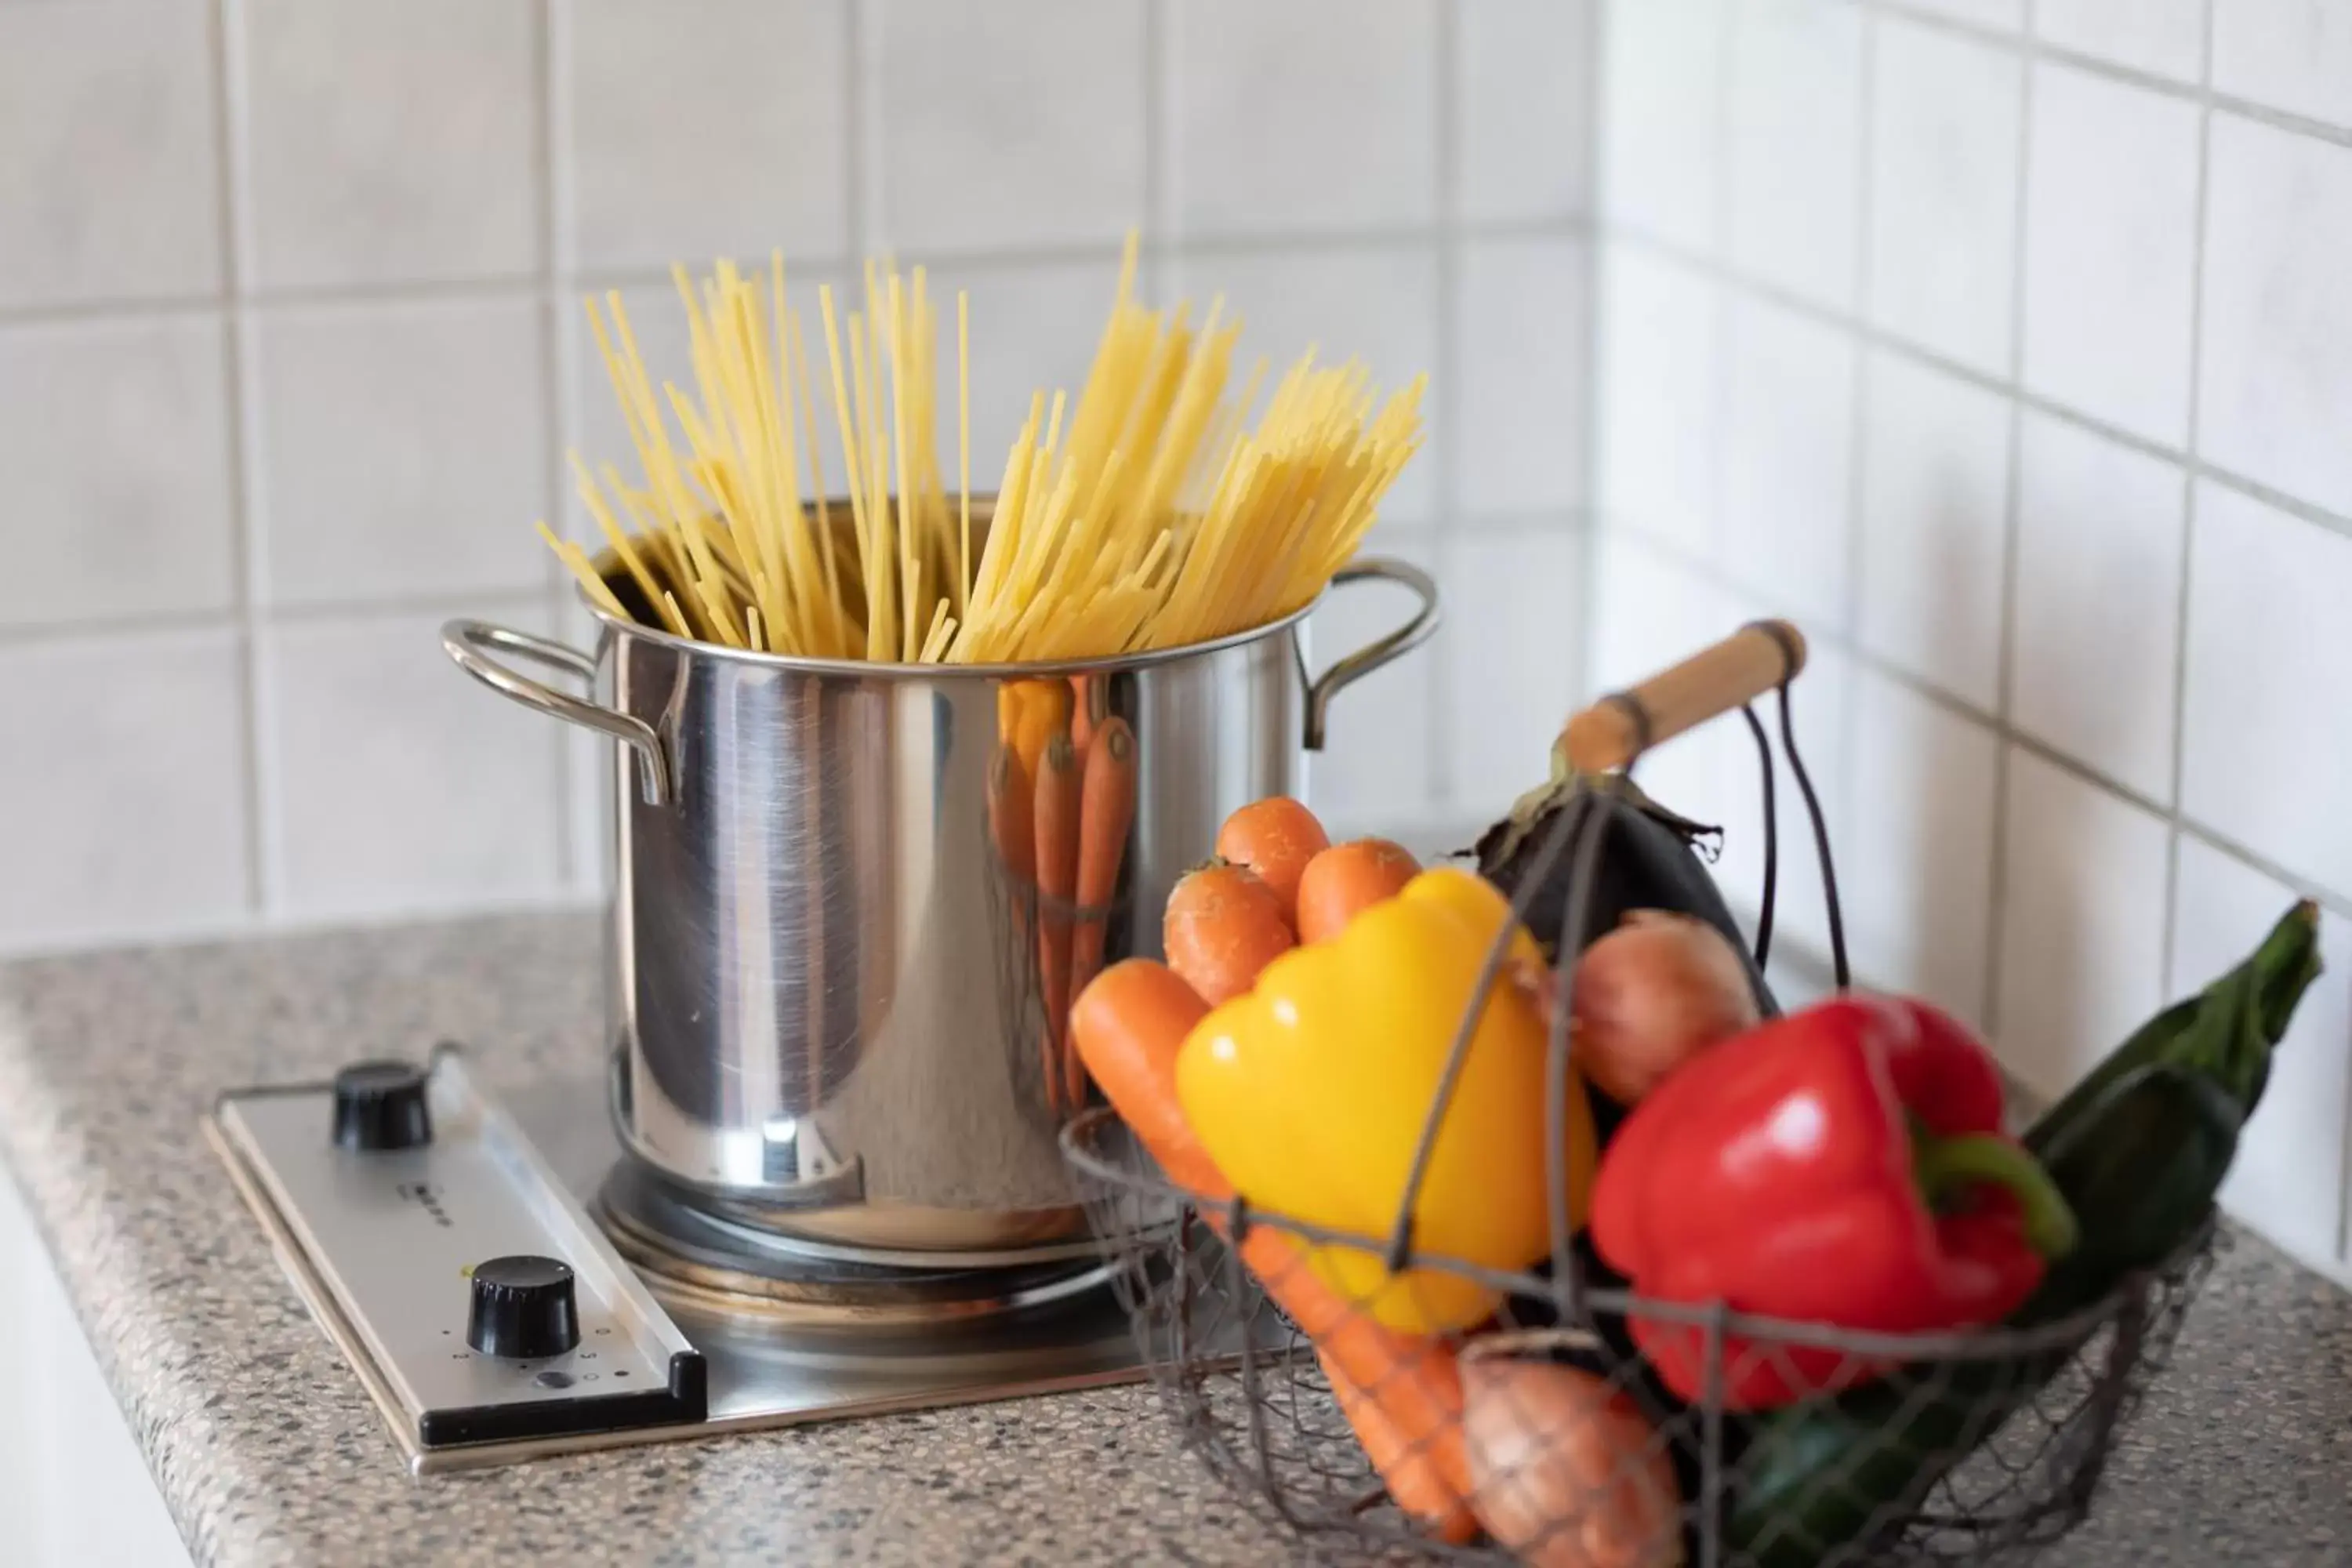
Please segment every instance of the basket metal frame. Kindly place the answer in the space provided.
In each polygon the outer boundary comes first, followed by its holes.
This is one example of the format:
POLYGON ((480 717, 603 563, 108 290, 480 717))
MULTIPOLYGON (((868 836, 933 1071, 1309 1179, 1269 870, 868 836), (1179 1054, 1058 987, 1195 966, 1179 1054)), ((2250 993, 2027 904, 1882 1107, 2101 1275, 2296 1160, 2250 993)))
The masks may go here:
MULTIPOLYGON (((1734 1311, 1725 1302, 1669 1302, 1585 1279, 1570 1210, 1567 1125, 1574 955, 1582 950, 1610 812, 1602 796, 1622 797, 1650 742, 1651 716, 1632 692, 1604 698, 1630 719, 1636 743, 1618 772, 1579 784, 1545 835, 1511 899, 1512 916, 1489 946, 1438 1080, 1392 1225, 1384 1237, 1336 1230, 1234 1198, 1210 1204, 1166 1181, 1106 1106, 1084 1111, 1063 1129, 1063 1151, 1092 1202, 1130 1216, 1139 1203, 1184 1214, 1171 1241, 1135 1244, 1118 1269, 1118 1287, 1163 1394, 1190 1443, 1217 1469, 1302 1532, 1342 1531, 1406 1554, 1447 1561, 1509 1562, 1492 1548, 1454 1545, 1424 1534, 1392 1507, 1354 1442, 1303 1337, 1275 1355, 1245 1333, 1239 1364, 1205 1359, 1195 1308, 1277 1313, 1242 1263, 1240 1247, 1253 1227, 1272 1227, 1306 1245, 1375 1251, 1391 1272, 1432 1269, 1481 1285, 1511 1301, 1549 1306, 1551 1325, 1485 1331, 1468 1342, 1548 1359, 1569 1334, 1597 1342, 1596 1325, 1640 1320, 1700 1331, 1706 1396, 1679 1410, 1698 1471, 1685 1507, 1690 1557, 1705 1568, 1752 1561, 1727 1545, 1722 1520, 1733 1483, 1724 1398, 1727 1343, 1835 1352, 1853 1363, 1948 1379, 1956 1367, 2045 1363, 2055 1369, 2021 1398, 1988 1399, 1986 1429, 1971 1435, 1966 1453, 2005 1472, 1969 1493, 1945 1472, 1915 1506, 1822 1562, 1967 1562, 2055 1541, 2087 1514, 2113 1436, 2158 1368, 2212 1256, 2211 1220, 2163 1267, 2129 1279, 2102 1301, 2053 1321, 2023 1329, 1907 1334, 1869 1332, 1734 1311), (1506 965, 1512 926, 1525 921, 1562 854, 1570 857, 1546 1064, 1549 1270, 1504 1270, 1417 1247, 1412 1218, 1486 1002, 1506 965), (1995 1438, 2031 1409, 2048 1430, 2023 1462, 2000 1457, 1995 1438), (2061 1415, 2041 1408, 2048 1388, 2068 1386, 2061 1415)), ((1790 689, 1802 656, 1776 623, 1756 623, 1780 646, 1784 668, 1774 690, 1781 751, 1806 806, 1824 893, 1834 983, 1843 992, 1852 981, 1826 816, 1798 746, 1790 689)), ((1753 950, 1759 974, 1771 952, 1780 861, 1773 747, 1752 703, 1739 709, 1758 752, 1763 805, 1763 884, 1753 950)), ((1634 1364, 1611 1375, 1643 1376, 1634 1364)))

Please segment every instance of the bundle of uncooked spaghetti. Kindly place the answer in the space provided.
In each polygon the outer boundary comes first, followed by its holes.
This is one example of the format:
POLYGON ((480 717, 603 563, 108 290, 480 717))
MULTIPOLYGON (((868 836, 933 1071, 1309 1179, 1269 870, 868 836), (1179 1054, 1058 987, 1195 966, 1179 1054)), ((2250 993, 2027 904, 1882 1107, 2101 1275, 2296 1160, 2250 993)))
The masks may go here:
POLYGON ((1229 396, 1239 324, 1145 309, 1132 299, 1137 247, 1129 237, 1114 306, 1081 391, 1035 395, 994 495, 975 516, 971 484, 968 299, 957 296, 958 489, 950 497, 938 462, 938 321, 924 269, 866 267, 863 309, 842 315, 830 287, 818 290, 826 374, 820 380, 778 258, 764 279, 721 261, 705 280, 674 269, 689 323, 694 395, 665 383, 657 398, 617 292, 588 315, 640 460, 640 480, 572 458, 580 497, 609 545, 614 582, 576 545, 539 528, 600 608, 635 620, 623 588, 668 633, 739 648, 822 658, 961 663, 1084 659, 1198 642, 1265 624, 1308 605, 1358 549, 1384 492, 1422 442, 1422 377, 1382 402, 1360 363, 1319 366, 1310 350, 1279 381, 1254 422, 1247 416, 1267 374, 1264 363, 1229 396), (827 491, 828 449, 838 458, 845 504, 827 491))

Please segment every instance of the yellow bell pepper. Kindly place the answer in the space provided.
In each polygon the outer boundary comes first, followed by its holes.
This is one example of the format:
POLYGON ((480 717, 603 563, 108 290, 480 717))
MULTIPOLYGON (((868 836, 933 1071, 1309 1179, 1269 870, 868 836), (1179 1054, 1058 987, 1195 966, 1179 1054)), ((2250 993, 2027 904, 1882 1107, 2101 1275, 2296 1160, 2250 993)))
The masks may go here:
MULTIPOLYGON (((1417 1143, 1489 943, 1509 911, 1498 893, 1470 872, 1443 868, 1420 875, 1395 897, 1364 910, 1335 939, 1286 952, 1265 968, 1253 990, 1213 1010, 1187 1037, 1177 1061, 1177 1092, 1187 1120, 1215 1164, 1254 1206, 1365 1238, 1365 1244, 1308 1247, 1307 1261, 1326 1283, 1391 1327, 1417 1333, 1468 1328, 1493 1313, 1499 1294, 1453 1272, 1420 1267, 1391 1276, 1380 1255, 1397 1215, 1417 1143)), ((1436 1141, 1414 1210, 1414 1249, 1508 1270, 1530 1266, 1549 1252, 1545 1104, 1546 1032, 1535 1000, 1505 973, 1486 1004, 1436 1141)), ((1597 1146, 1584 1090, 1571 1075, 1564 1120, 1570 1221, 1582 1224, 1597 1146)), ((1515 955, 1534 946, 1522 928, 1511 941, 1515 955)))
MULTIPOLYGON (((1417 876, 1402 893, 1442 902, 1473 925, 1483 942, 1491 942, 1496 931, 1509 916, 1509 902, 1496 887, 1477 873, 1464 867, 1448 865, 1433 868, 1417 876)), ((1514 921, 1507 957, 1513 965, 1531 965, 1538 971, 1545 967, 1541 951, 1526 927, 1514 921)))

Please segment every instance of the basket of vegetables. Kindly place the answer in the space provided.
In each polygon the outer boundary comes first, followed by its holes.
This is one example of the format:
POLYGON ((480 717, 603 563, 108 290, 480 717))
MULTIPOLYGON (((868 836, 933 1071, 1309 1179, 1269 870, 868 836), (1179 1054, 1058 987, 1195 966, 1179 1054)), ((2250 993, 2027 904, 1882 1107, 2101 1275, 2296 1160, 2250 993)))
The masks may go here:
POLYGON ((2159 1368, 2211 1254, 2214 1200, 2294 1008, 2317 970, 2315 908, 2293 908, 2242 964, 2143 1025, 2058 1105, 2024 1118, 1983 1042, 1926 1002, 1849 989, 1829 845, 1788 716, 1802 638, 1764 623, 1575 718, 1556 747, 1554 776, 1480 840, 1475 864, 1420 868, 1394 845, 1330 845, 1295 802, 1247 807, 1166 910, 1166 964, 1131 959, 1102 973, 1075 999, 1069 1034, 1101 1103, 1068 1122, 1062 1142, 1117 1255, 1118 1286, 1171 1410, 1208 1462, 1304 1533, 1362 1539, 1402 1555, 1591 1568, 1981 1561, 2053 1542, 2086 1515, 2115 1436, 2159 1368), (1698 723, 1738 710, 1757 740, 1767 791, 1766 889, 1750 949, 1696 853, 1706 831, 1651 802, 1633 782, 1642 754, 1698 723), (1836 994, 1785 1013, 1764 981, 1775 875, 1772 747, 1752 702, 1777 695, 1781 758, 1806 801, 1830 906, 1836 994), (1143 1209, 1182 1213, 1179 1226, 1139 1232, 1143 1209))

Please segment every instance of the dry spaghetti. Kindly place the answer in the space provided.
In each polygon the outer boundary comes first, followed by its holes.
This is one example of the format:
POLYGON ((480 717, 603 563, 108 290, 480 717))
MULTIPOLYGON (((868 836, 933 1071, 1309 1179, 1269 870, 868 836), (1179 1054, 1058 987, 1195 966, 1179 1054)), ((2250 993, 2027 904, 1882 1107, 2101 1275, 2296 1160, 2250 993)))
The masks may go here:
POLYGON ((571 458, 579 497, 610 549, 606 566, 541 524, 540 531, 604 612, 730 647, 835 659, 963 663, 1083 659, 1197 642, 1264 624, 1311 603, 1358 548, 1387 489, 1422 443, 1422 377, 1383 401, 1360 363, 1319 366, 1311 349, 1277 382, 1254 423, 1248 418, 1268 370, 1261 361, 1236 395, 1229 390, 1240 328, 1213 302, 1201 324, 1134 300, 1136 243, 1129 237, 1110 315, 1078 395, 1036 394, 977 536, 971 493, 969 300, 956 298, 957 496, 950 501, 938 457, 938 314, 925 269, 866 267, 860 308, 845 310, 829 287, 818 289, 822 373, 776 258, 762 279, 722 260, 704 280, 673 268, 689 327, 693 391, 652 384, 617 292, 587 305, 591 327, 638 457, 638 481, 571 458), (828 451, 840 461, 841 500, 828 491, 828 451), (646 610, 637 616, 615 588, 625 579, 646 610))

